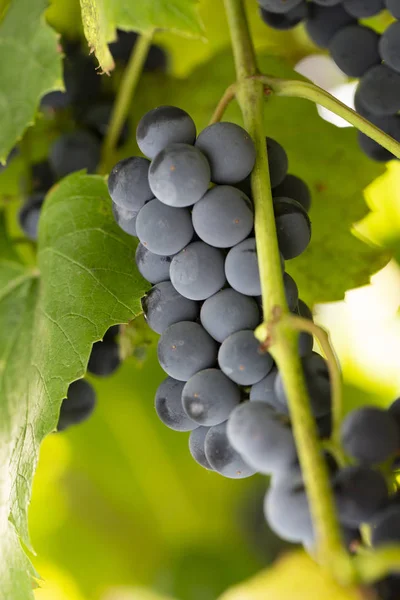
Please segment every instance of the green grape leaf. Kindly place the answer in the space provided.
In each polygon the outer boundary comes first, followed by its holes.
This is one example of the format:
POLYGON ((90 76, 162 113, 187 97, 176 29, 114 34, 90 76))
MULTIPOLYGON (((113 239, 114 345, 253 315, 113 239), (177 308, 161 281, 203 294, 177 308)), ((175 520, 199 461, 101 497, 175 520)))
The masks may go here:
POLYGON ((311 597, 322 598, 326 600, 356 600, 367 599, 367 595, 363 596, 362 591, 355 586, 343 587, 335 581, 307 554, 303 551, 298 551, 286 555, 276 563, 272 568, 262 571, 251 579, 229 590, 221 596, 220 600, 271 600, 292 600, 295 596, 296 600, 307 600, 311 597))
POLYGON ((47 0, 13 0, 0 27, 0 51, 2 59, 0 63, 0 79, 1 83, 0 100, 1 109, 0 114, 0 162, 4 162, 13 146, 21 137, 27 127, 33 123, 35 112, 41 97, 46 93, 56 89, 62 89, 61 55, 57 50, 57 35, 46 23, 43 14, 48 4, 47 0))
POLYGON ((387 166, 386 172, 371 184, 366 191, 366 198, 371 211, 363 220, 356 224, 356 229, 360 235, 372 240, 377 244, 385 247, 392 251, 395 259, 400 264, 400 164, 396 161, 391 161, 387 166))
POLYGON ((23 593, 27 586, 27 563, 16 537, 16 531, 26 546, 30 547, 27 520, 27 507, 30 499, 32 480, 38 457, 39 446, 44 437, 56 428, 60 406, 70 383, 84 375, 93 342, 100 340, 110 325, 128 322, 141 312, 140 300, 146 289, 146 283, 137 272, 134 259, 135 241, 120 230, 113 219, 107 188, 102 178, 77 173, 62 181, 46 199, 40 221, 37 267, 27 268, 7 244, 3 222, 0 247, 0 432, 2 441, 0 456, 1 473, 0 480, 0 556, 8 556, 11 552, 10 562, 1 560, 0 577, 4 597, 25 600, 30 596, 23 593), (12 580, 6 577, 11 565, 14 569, 12 580))
POLYGON ((80 0, 83 26, 86 38, 90 47, 95 53, 102 70, 107 73, 114 68, 114 63, 107 44, 115 39, 117 27, 126 30, 133 30, 139 32, 151 32, 157 29, 168 30, 188 36, 201 36, 202 29, 197 10, 198 0, 150 0, 135 2, 128 0, 80 0))
MULTIPOLYGON (((265 133, 283 145, 289 157, 289 172, 301 177, 309 184, 312 194, 312 207, 310 213, 312 224, 312 241, 305 253, 299 257, 286 262, 287 271, 295 278, 302 298, 308 303, 335 301, 343 298, 346 290, 368 284, 371 275, 388 262, 389 254, 380 247, 367 244, 353 234, 353 225, 369 212, 363 196, 363 191, 385 168, 367 158, 359 151, 355 129, 339 129, 320 118, 314 105, 309 101, 293 98, 269 97, 265 104, 265 133)), ((143 112, 160 104, 175 104, 187 110, 193 116, 199 132, 206 126, 220 97, 235 77, 231 54, 225 51, 199 67, 185 80, 155 77, 150 74, 145 76, 135 99, 132 130, 143 112), (193 101, 193 90, 196 90, 196 97, 193 101)), ((290 78, 300 78, 282 58, 261 56, 260 62, 261 70, 274 76, 290 78)), ((240 111, 236 103, 232 102, 223 118, 242 124, 240 111)), ((136 153, 137 149, 133 140, 127 152, 136 153)))

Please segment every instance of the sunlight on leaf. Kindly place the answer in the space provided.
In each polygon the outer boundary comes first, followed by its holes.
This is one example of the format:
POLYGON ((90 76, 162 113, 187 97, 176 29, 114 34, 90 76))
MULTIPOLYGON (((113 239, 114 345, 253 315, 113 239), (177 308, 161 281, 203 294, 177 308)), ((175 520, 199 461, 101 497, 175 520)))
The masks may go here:
POLYGON ((324 571, 304 552, 297 552, 286 555, 281 559, 270 569, 262 572, 243 584, 237 586, 223 594, 220 600, 294 600, 308 600, 315 598, 326 600, 361 600, 360 590, 356 588, 343 588, 326 575, 324 571))

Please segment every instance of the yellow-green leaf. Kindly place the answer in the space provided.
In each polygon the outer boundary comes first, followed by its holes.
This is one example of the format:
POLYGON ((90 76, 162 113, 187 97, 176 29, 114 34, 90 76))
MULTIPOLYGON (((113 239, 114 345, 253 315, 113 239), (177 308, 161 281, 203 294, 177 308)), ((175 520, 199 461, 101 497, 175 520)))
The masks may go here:
POLYGON ((106 15, 103 4, 103 0, 80 0, 83 26, 85 35, 91 50, 95 53, 101 67, 105 73, 109 73, 114 67, 114 62, 107 43, 107 26, 106 15))
POLYGON ((314 598, 321 600, 362 600, 361 590, 354 587, 343 587, 331 579, 324 570, 305 553, 304 551, 288 554, 277 562, 273 568, 263 571, 248 581, 235 587, 223 594, 220 600, 308 600, 314 598))
POLYGON ((182 35, 198 37, 202 35, 202 28, 197 9, 198 0, 142 0, 138 1, 124 0, 80 0, 84 32, 90 47, 95 53, 104 72, 108 72, 113 69, 114 63, 107 44, 116 38, 116 28, 150 33, 156 29, 169 30, 182 35))

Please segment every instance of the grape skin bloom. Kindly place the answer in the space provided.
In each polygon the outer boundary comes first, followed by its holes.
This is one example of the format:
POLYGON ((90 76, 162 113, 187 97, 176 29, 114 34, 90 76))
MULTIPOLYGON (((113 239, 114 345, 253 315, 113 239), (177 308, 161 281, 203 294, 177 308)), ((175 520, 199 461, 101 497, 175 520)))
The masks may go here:
POLYGON ((159 362, 164 371, 171 377, 180 381, 187 381, 197 372, 215 365, 217 361, 217 344, 199 324, 191 322, 184 321, 172 325, 165 330, 159 339, 157 352, 159 362))
POLYGON ((155 254, 168 255, 174 255, 184 248, 191 241, 194 232, 191 219, 190 212, 184 208, 173 208, 164 204, 158 200, 154 199, 147 203, 139 212, 136 221, 136 228, 137 236, 142 244, 149 250, 155 254))
POLYGON ((226 280, 224 270, 224 258, 221 251, 208 245, 203 242, 193 242, 172 258, 170 269, 170 275, 171 281, 177 291, 185 297, 194 300, 204 300, 219 291, 224 285, 226 280))
POLYGON ((210 183, 210 167, 204 155, 195 147, 185 144, 171 144, 154 157, 149 169, 149 185, 156 198, 165 204, 174 207, 187 207, 196 203, 206 192, 210 183))
POLYGON ((215 186, 204 195, 194 206, 192 216, 194 229, 199 237, 205 242, 212 246, 222 248, 230 248, 245 239, 253 229, 254 221, 254 214, 252 204, 248 197, 238 189, 230 186, 215 186))

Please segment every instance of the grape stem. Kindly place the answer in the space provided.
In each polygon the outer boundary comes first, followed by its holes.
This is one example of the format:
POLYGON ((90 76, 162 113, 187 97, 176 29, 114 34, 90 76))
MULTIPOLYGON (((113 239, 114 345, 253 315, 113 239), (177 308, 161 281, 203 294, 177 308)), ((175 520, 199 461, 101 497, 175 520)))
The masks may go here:
POLYGON ((345 463, 345 459, 344 455, 341 451, 340 436, 340 427, 343 415, 342 380, 340 365, 330 340, 328 332, 323 328, 317 325, 310 320, 293 315, 290 315, 285 317, 288 324, 294 329, 309 333, 316 338, 327 361, 332 391, 332 421, 333 427, 331 439, 335 446, 335 454, 337 455, 339 450, 341 453, 341 464, 345 463))
POLYGON ((285 297, 275 222, 264 129, 264 96, 265 80, 259 79, 254 48, 250 34, 243 0, 224 0, 226 13, 231 36, 237 79, 237 98, 242 111, 245 127, 255 143, 257 156, 251 179, 253 197, 255 208, 255 229, 265 322, 255 332, 263 347, 268 346, 280 370, 288 400, 296 443, 310 505, 316 539, 318 560, 335 578, 345 583, 354 580, 355 573, 349 556, 343 547, 327 470, 320 451, 321 447, 318 439, 315 421, 311 413, 310 404, 298 350, 298 333, 285 318, 289 313, 285 297), (272 338, 268 340, 268 323, 274 321, 272 338))
POLYGON ((214 112, 210 121, 209 125, 211 125, 221 121, 225 112, 227 108, 231 102, 236 96, 237 90, 237 84, 235 83, 228 87, 225 91, 214 112))
POLYGON ((107 173, 109 168, 109 162, 116 147, 119 137, 128 114, 132 99, 138 84, 153 38, 154 30, 152 29, 139 36, 135 44, 121 81, 113 108, 109 126, 103 143, 101 160, 99 170, 100 174, 107 173))
POLYGON ((373 550, 375 551, 368 550, 361 553, 354 557, 354 561, 361 580, 365 583, 372 583, 392 573, 400 574, 400 545, 389 545, 384 547, 373 550))
POLYGON ((270 77, 265 75, 256 75, 255 78, 265 84, 265 90, 268 95, 272 93, 278 96, 293 97, 306 99, 320 105, 341 117, 397 157, 400 158, 400 143, 363 117, 326 91, 314 84, 310 82, 298 80, 288 80, 270 77))

